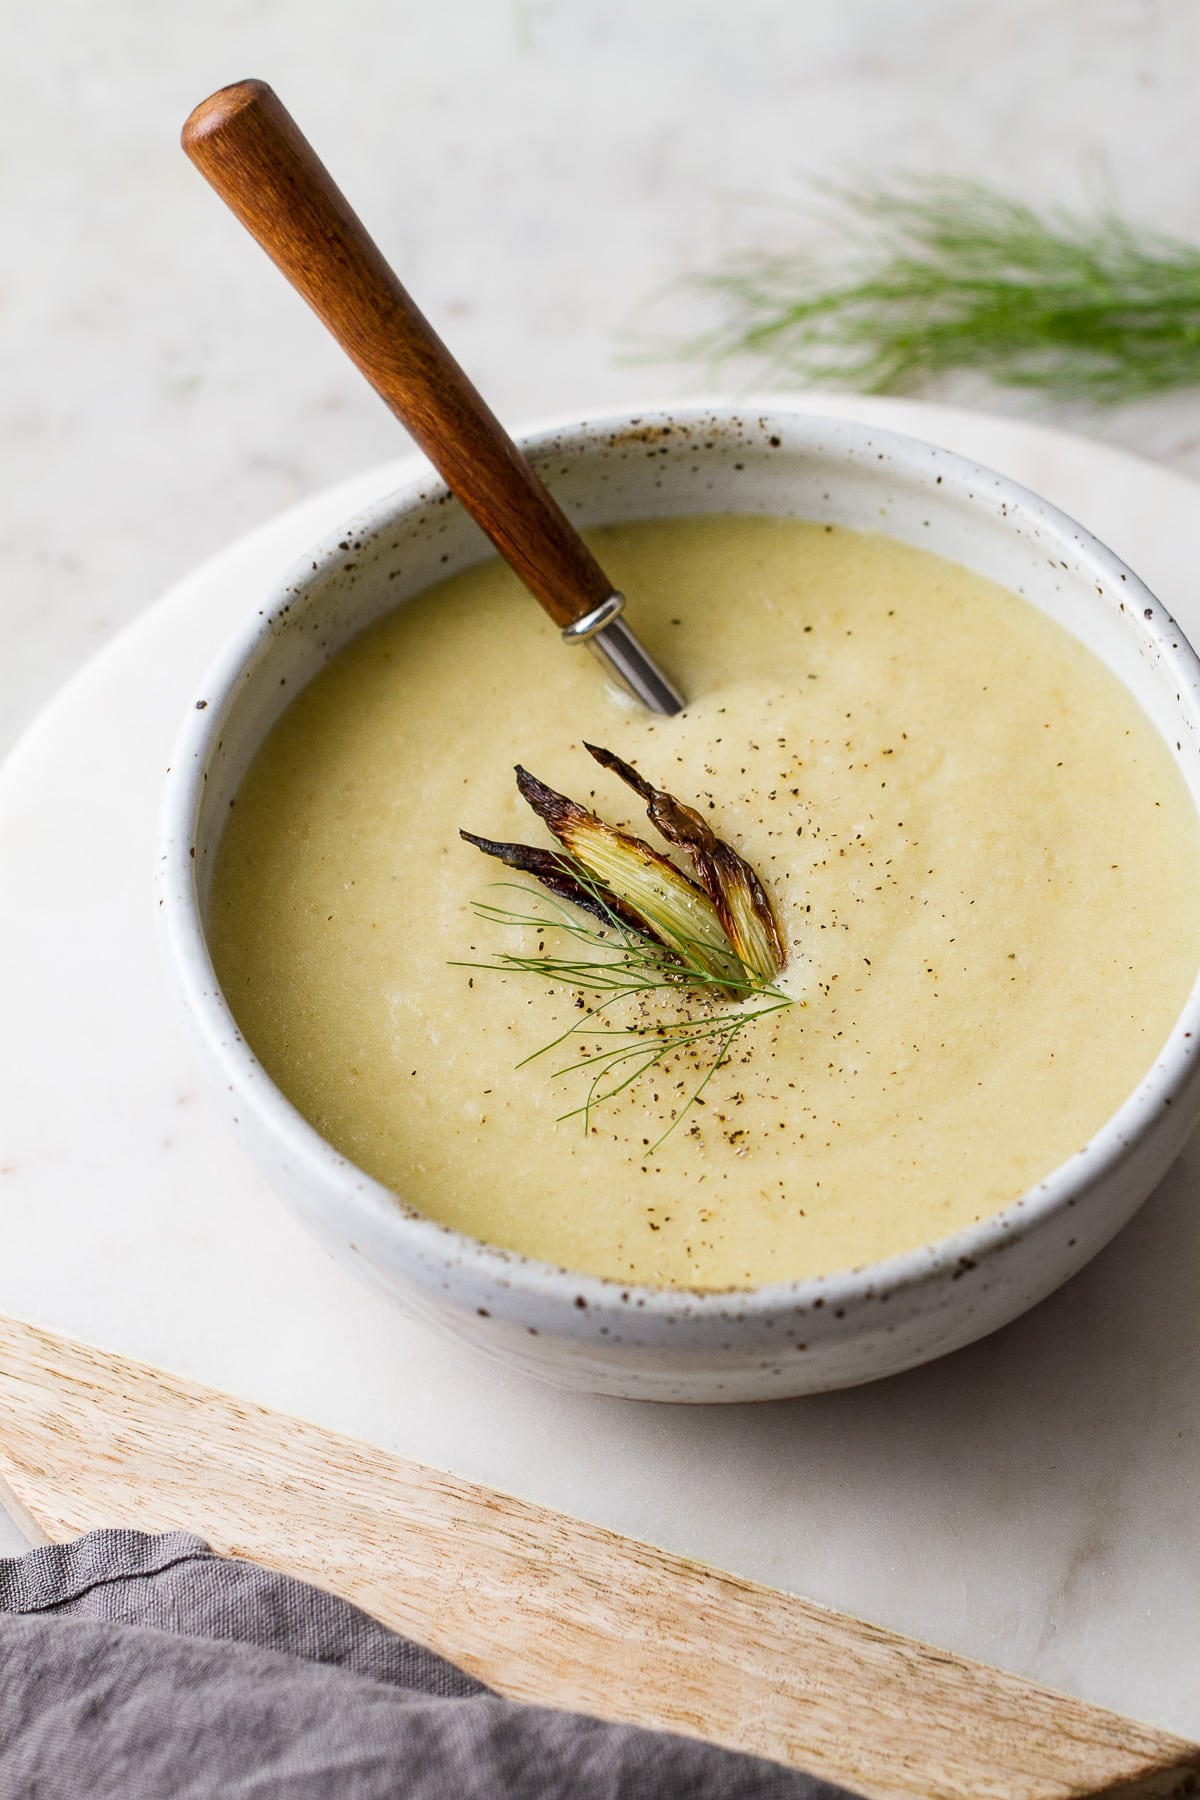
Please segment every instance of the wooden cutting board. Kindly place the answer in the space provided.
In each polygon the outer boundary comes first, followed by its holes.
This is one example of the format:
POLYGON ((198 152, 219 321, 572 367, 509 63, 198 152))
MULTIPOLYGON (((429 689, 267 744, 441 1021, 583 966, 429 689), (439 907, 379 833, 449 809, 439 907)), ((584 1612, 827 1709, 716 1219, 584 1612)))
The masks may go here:
POLYGON ((506 1695, 696 1735, 802 1767, 878 1800, 1055 1800, 1067 1796, 1182 1796, 1200 1793, 1200 1747, 793 1596, 724 1573, 41 1329, 0 1318, 0 1483, 36 1535, 56 1541, 102 1525, 192 1530, 223 1553, 250 1558, 347 1596, 385 1623, 434 1647, 506 1695))

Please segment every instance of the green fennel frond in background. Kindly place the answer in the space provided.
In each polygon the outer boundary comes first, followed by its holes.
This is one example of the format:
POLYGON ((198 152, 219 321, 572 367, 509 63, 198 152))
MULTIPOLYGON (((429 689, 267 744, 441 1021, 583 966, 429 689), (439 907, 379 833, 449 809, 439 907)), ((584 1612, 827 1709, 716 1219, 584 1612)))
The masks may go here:
POLYGON ((841 244, 835 268, 814 253, 747 254, 720 272, 693 277, 689 284, 713 295, 721 316, 713 331, 683 347, 685 354, 719 362, 735 356, 759 359, 771 378, 829 381, 866 391, 912 390, 926 379, 967 368, 1001 383, 1113 404, 1200 382, 1200 247, 1131 225, 1109 211, 1087 216, 1061 209, 1042 214, 983 185, 958 178, 903 176, 891 185, 853 185, 819 189, 834 203, 841 244))

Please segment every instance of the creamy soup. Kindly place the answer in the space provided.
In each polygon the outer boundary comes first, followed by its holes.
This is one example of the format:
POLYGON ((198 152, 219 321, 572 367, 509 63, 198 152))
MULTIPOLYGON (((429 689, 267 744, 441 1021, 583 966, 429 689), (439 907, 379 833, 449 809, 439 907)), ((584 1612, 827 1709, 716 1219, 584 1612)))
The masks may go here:
MULTIPOLYGON (((568 651, 506 568, 490 562, 430 590, 360 636, 295 700, 258 755, 231 811, 216 871, 209 926, 218 974, 248 1041, 285 1094, 334 1145, 422 1212, 492 1243, 623 1282, 729 1288, 840 1270, 916 1247, 998 1211, 1082 1146, 1146 1073, 1181 1008, 1200 960, 1198 817, 1165 747, 1125 689, 1089 652, 1026 603, 956 565, 881 537, 769 517, 718 517, 635 524, 590 533, 604 565, 630 597, 633 622, 691 699, 681 716, 657 719, 614 693, 587 652, 568 651), (550 845, 513 785, 517 762, 611 821, 657 842, 638 798, 586 756, 584 739, 606 746, 693 806, 759 871, 790 949, 779 986, 794 1003, 747 1025, 715 1074, 699 1053, 670 1059, 585 1116, 588 1071, 560 1072, 601 1043, 575 989, 534 975, 461 966, 537 949, 536 932, 479 918, 475 901, 530 912, 537 888, 460 841, 459 831, 550 845), (575 1026, 565 1045, 524 1061, 575 1026)), ((637 1003, 619 1003, 608 1025, 637 1023, 637 1003)))

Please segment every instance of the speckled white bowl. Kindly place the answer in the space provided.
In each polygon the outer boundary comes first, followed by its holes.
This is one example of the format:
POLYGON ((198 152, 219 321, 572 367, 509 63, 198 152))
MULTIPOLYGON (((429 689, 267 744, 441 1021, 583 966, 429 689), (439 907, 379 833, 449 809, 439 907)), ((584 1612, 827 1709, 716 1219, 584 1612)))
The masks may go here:
MULTIPOLYGON (((1200 992, 1195 988, 1149 1075, 1085 1148, 997 1216, 951 1237, 872 1266, 735 1293, 680 1292, 627 1286, 534 1262, 437 1225, 347 1161, 284 1098, 245 1044, 214 976, 204 932, 214 854, 230 803, 254 753, 291 698, 341 646, 381 614, 485 553, 483 537, 441 486, 427 480, 360 515, 283 577, 198 688, 169 772, 160 847, 157 896, 169 963, 222 1108, 291 1205, 339 1252, 383 1284, 407 1309, 510 1363, 562 1386, 638 1398, 693 1402, 759 1400, 852 1385, 926 1361, 992 1331, 1047 1295, 1091 1258, 1132 1215, 1181 1149, 1200 1107, 1200 992)), ((1200 807, 1200 663, 1173 621, 1132 572, 1078 525, 1018 485, 952 454, 891 433, 797 414, 743 415, 731 410, 647 414, 535 434, 525 445, 570 515, 582 524, 704 511, 782 513, 878 531, 953 558, 1018 592, 1064 624, 1122 678, 1160 731, 1200 807)))

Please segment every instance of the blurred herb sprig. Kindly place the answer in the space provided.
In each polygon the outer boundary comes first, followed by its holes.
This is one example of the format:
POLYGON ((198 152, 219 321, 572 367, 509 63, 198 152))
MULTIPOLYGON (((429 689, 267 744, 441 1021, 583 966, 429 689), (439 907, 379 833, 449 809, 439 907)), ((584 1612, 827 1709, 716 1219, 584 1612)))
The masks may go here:
POLYGON ((714 296, 721 317, 714 329, 683 347, 688 357, 757 359, 769 378, 832 382, 870 392, 911 390, 927 379, 967 368, 998 382, 1112 405, 1200 381, 1200 247, 1158 232, 1136 229, 1111 210, 1088 216, 1062 208, 1041 213, 974 180, 906 174, 892 182, 826 186, 820 190, 833 205, 840 246, 833 265, 809 251, 743 255, 722 271, 693 277, 689 284, 714 296))

